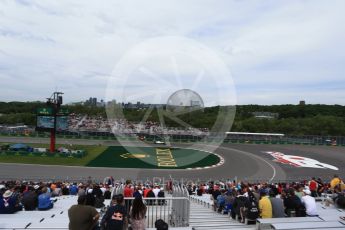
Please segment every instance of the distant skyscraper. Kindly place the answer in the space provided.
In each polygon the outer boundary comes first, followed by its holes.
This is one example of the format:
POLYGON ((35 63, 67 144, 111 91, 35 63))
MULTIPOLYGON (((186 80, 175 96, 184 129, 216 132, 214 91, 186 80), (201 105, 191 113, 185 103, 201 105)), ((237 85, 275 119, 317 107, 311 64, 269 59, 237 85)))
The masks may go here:
POLYGON ((97 98, 92 98, 92 103, 91 104, 92 106, 96 106, 97 104, 97 98))

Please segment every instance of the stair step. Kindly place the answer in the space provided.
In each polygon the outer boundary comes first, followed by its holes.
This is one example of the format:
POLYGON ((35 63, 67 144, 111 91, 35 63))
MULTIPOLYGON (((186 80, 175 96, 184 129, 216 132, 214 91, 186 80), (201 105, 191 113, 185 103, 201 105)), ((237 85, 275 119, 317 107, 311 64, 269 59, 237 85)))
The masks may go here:
POLYGON ((199 226, 208 227, 214 227, 227 226, 231 227, 232 226, 237 226, 237 227, 241 226, 245 226, 244 224, 238 223, 223 222, 217 223, 202 222, 200 223, 201 222, 193 224, 191 225, 194 227, 201 227, 199 226))
POLYGON ((233 230, 248 229, 255 229, 255 225, 246 225, 239 222, 231 219, 228 215, 221 214, 213 211, 212 205, 204 205, 203 203, 191 202, 190 211, 190 225, 193 229, 198 230, 210 230, 208 229, 216 230, 220 230, 229 229, 233 230))
MULTIPOLYGON (((209 219, 217 219, 230 220, 230 217, 224 216, 211 216, 211 218, 206 218, 209 219)), ((191 216, 190 219, 197 219, 195 220, 200 219, 205 219, 205 216, 191 216)))
MULTIPOLYGON (((221 230, 225 229, 238 230, 248 229, 252 229, 254 230, 255 228, 255 226, 243 225, 244 226, 236 227, 223 226, 217 227, 213 227, 212 230, 221 230)), ((207 226, 208 227, 193 227, 193 229, 198 230, 207 230, 211 229, 207 226)))

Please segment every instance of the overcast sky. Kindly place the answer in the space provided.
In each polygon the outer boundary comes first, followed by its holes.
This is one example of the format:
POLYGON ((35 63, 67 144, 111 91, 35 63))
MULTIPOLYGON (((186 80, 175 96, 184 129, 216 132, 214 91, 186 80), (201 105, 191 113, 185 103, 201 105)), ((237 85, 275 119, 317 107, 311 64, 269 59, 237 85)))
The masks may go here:
POLYGON ((285 0, 235 1, 225 0, 155 1, 145 0, 132 1, 44 0, 0 0, 0 101, 22 101, 43 100, 56 90, 64 92, 66 102, 83 101, 91 96, 100 99, 108 99, 140 101, 157 103, 167 101, 167 97, 177 90, 187 88, 198 92, 204 100, 212 104, 236 103, 241 104, 296 104, 303 99, 307 103, 338 104, 345 105, 345 79, 344 75, 345 63, 345 1, 341 0, 285 0), (161 93, 161 97, 152 97, 144 92, 161 93))

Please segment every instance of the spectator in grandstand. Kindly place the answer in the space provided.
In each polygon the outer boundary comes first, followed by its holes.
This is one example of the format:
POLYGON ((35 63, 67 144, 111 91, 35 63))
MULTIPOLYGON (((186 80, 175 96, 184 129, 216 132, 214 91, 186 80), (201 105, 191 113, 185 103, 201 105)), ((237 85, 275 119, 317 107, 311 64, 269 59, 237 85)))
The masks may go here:
POLYGON ((259 189, 257 185, 254 185, 253 188, 253 192, 252 190, 254 197, 255 195, 256 200, 259 201, 260 199, 260 194, 259 189))
POLYGON ((239 189, 238 192, 233 204, 233 208, 232 217, 234 220, 236 216, 238 217, 240 221, 244 222, 245 212, 245 205, 247 201, 247 197, 244 196, 243 194, 244 194, 243 190, 239 189))
POLYGON ((61 194, 64 195, 69 195, 70 194, 69 185, 70 184, 62 184, 61 187, 61 194))
POLYGON ((173 181, 171 180, 170 179, 167 183, 167 188, 168 194, 172 194, 173 188, 173 181))
POLYGON ((93 192, 89 192, 87 193, 86 194, 86 205, 92 206, 95 207, 95 201, 96 203, 95 199, 95 196, 91 193, 93 192))
POLYGON ((330 186, 333 191, 334 189, 337 185, 338 185, 343 183, 339 176, 335 174, 333 178, 330 183, 330 186))
POLYGON ((50 192, 49 194, 48 190, 46 186, 42 188, 42 195, 41 193, 38 197, 38 210, 48 210, 52 208, 53 208, 53 203, 55 202, 50 199, 51 197, 50 192))
POLYGON ((136 197, 133 202, 133 204, 130 213, 131 226, 132 230, 144 230, 145 228, 145 217, 147 209, 147 208, 143 202, 141 197, 136 197))
MULTIPOLYGON (((134 191, 132 187, 131 180, 127 180, 125 186, 123 193, 124 197, 133 197, 133 195, 134 191)), ((127 210, 126 214, 128 215, 131 207, 132 201, 133 200, 125 200, 126 212, 127 210)))
POLYGON ((86 205, 86 195, 82 195, 78 197, 78 204, 76 205, 71 206, 69 210, 68 209, 69 224, 69 228, 70 230, 91 229, 89 230, 94 229, 96 228, 98 224, 98 220, 100 216, 96 209, 93 207, 86 205))
MULTIPOLYGON (((34 187, 30 186, 29 185, 27 191, 24 192, 22 198, 21 202, 23 205, 25 210, 28 211, 34 210, 37 208, 38 204, 38 196, 36 192, 34 187)), ((37 185, 34 185, 37 186, 36 188, 40 187, 37 185)))
POLYGON ((324 192, 325 188, 325 185, 322 180, 323 179, 319 178, 316 180, 318 184, 318 188, 317 192, 318 196, 322 196, 320 195, 324 192))
POLYGON ((104 194, 104 199, 111 199, 111 194, 110 187, 108 186, 106 186, 104 194))
POLYGON ((269 196, 270 196, 269 198, 271 202, 272 208, 272 217, 275 218, 285 217, 285 213, 283 200, 281 198, 277 198, 275 192, 271 190, 270 189, 269 196))
MULTIPOLYGON (((211 193, 211 198, 213 201, 213 210, 216 212, 219 207, 218 206, 217 201, 217 197, 222 194, 221 193, 219 190, 219 187, 215 187, 215 190, 211 189, 209 190, 210 195, 211 193)), ((211 188, 211 186, 209 187, 211 188)))
POLYGON ((260 217, 263 218, 272 218, 272 205, 270 200, 267 195, 267 191, 264 189, 263 188, 260 192, 261 199, 259 201, 259 205, 260 217))
POLYGON ((78 193, 78 188, 76 184, 77 183, 74 183, 70 185, 69 190, 70 195, 77 195, 78 193))
POLYGON ((101 190, 99 185, 94 185, 92 192, 92 196, 93 195, 95 199, 95 203, 94 204, 95 208, 100 208, 104 207, 104 199, 103 192, 101 190))
POLYGON ((133 197, 142 197, 142 192, 139 186, 136 186, 134 190, 133 197))
POLYGON ((203 185, 199 185, 197 189, 197 196, 202 196, 202 195, 204 192, 204 187, 203 189, 204 186, 203 185))
POLYGON ((232 189, 228 189, 226 193, 225 201, 225 205, 224 212, 222 212, 226 214, 230 213, 233 207, 233 203, 235 198, 233 195, 233 191, 232 189))
POLYGON ((247 194, 248 196, 245 205, 245 210, 244 208, 245 214, 245 219, 242 220, 243 224, 245 221, 246 218, 249 221, 254 221, 259 217, 259 213, 258 202, 255 196, 251 190, 248 190, 247 194))
POLYGON ((311 196, 312 192, 307 188, 306 187, 303 191, 304 194, 302 198, 301 199, 302 203, 305 207, 306 211, 306 215, 309 216, 318 216, 317 209, 316 205, 315 198, 311 196))
POLYGON ((78 196, 85 195, 86 195, 86 192, 85 187, 81 182, 78 186, 78 196))
POLYGON ((295 216, 299 217, 301 216, 305 216, 304 212, 303 214, 304 207, 302 203, 300 198, 295 195, 295 191, 293 188, 289 188, 285 195, 283 196, 285 209, 285 213, 289 216, 295 216))
POLYGON ((0 214, 12 214, 18 211, 22 210, 22 205, 20 205, 18 201, 18 197, 10 190, 6 190, 0 197, 0 214))
MULTIPOLYGON (((165 196, 164 190, 162 187, 159 192, 157 197, 160 198, 164 198, 165 196)), ((158 205, 164 205, 165 203, 165 199, 159 199, 158 201, 158 205)))
POLYGON ((168 225, 164 220, 160 219, 159 219, 155 221, 155 228, 158 230, 168 230, 168 225))
POLYGON ((297 186, 296 184, 295 195, 301 199, 303 195, 303 191, 304 187, 302 185, 298 184, 297 186))
POLYGON ((50 193, 53 193, 56 188, 57 188, 57 184, 53 182, 49 184, 51 185, 47 187, 47 191, 50 193))
MULTIPOLYGON (((154 198, 156 197, 152 189, 149 189, 148 193, 147 191, 147 198, 154 198)), ((149 199, 148 201, 147 199, 147 204, 150 205, 155 205, 156 201, 155 199, 149 199)))
POLYGON ((155 195, 155 197, 158 197, 158 194, 160 190, 160 186, 159 185, 155 185, 154 189, 152 190, 155 195))
POLYGON ((107 230, 120 230, 127 229, 127 220, 126 209, 124 205, 124 197, 122 194, 118 194, 114 196, 113 195, 113 200, 115 200, 115 202, 112 206, 108 208, 105 214, 102 219, 101 224, 101 228, 107 230))
POLYGON ((55 188, 53 189, 51 189, 51 195, 52 197, 61 196, 62 194, 62 186, 60 182, 59 182, 55 184, 55 188))
POLYGON ((313 197, 317 197, 318 184, 315 177, 311 177, 313 178, 308 182, 309 189, 311 192, 311 196, 313 197))
POLYGON ((343 208, 344 210, 345 206, 345 193, 341 190, 341 186, 340 184, 336 186, 335 185, 334 191, 332 195, 332 199, 330 202, 328 199, 328 203, 332 203, 336 205, 339 208, 343 208))
POLYGON ((224 190, 222 190, 220 195, 217 196, 217 212, 221 213, 225 207, 226 197, 226 191, 224 190))
POLYGON ((114 186, 114 178, 111 176, 107 178, 107 180, 106 184, 109 186, 114 186))

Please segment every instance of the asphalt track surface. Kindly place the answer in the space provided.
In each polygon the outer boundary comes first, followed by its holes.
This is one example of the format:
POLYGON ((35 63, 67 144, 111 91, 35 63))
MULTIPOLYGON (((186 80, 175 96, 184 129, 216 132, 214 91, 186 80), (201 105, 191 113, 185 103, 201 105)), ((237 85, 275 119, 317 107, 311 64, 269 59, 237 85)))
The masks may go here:
MULTIPOLYGON (((117 179, 138 179, 145 180, 173 178, 179 180, 191 180, 236 179, 250 181, 293 181, 297 180, 308 179, 313 176, 328 180, 335 174, 345 177, 345 147, 325 146, 289 145, 244 144, 221 144, 214 152, 222 156, 225 160, 224 164, 214 168, 190 170, 127 169, 117 168, 101 168, 85 167, 19 164, 0 163, 0 180, 15 179, 39 180, 54 179, 83 180, 90 176, 96 180, 100 180, 107 176, 112 176, 117 179), (340 170, 336 170, 321 168, 314 168, 296 167, 291 165, 275 162, 273 157, 270 154, 264 153, 268 151, 273 152, 280 152, 285 154, 311 158, 337 167, 340 170)), ((115 141, 91 140, 81 140, 61 139, 56 142, 62 144, 70 143, 82 145, 118 145, 119 143, 115 141)), ((48 143, 50 139, 44 138, 0 137, 0 142, 48 143)), ((190 147, 203 150, 212 150, 214 146, 207 144, 195 144, 192 146, 184 144, 177 144, 173 147, 190 147)), ((127 143, 132 145, 137 143, 127 143)))

